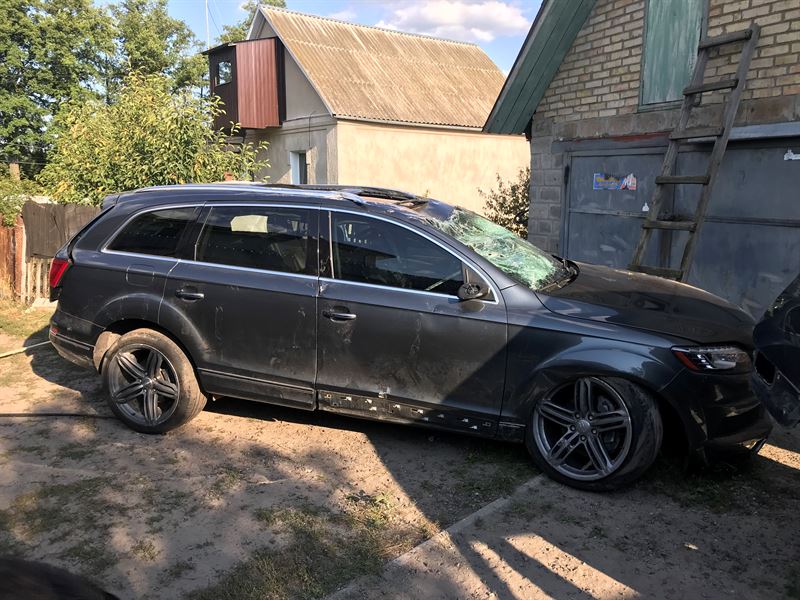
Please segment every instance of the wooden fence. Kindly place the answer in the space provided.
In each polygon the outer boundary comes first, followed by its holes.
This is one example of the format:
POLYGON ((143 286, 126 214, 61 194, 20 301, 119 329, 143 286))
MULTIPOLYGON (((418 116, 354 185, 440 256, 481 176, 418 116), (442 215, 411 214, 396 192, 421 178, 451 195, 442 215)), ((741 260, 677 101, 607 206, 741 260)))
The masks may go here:
POLYGON ((49 297, 49 270, 50 262, 56 250, 60 247, 87 223, 100 210, 93 207, 81 207, 32 202, 26 203, 22 216, 18 217, 14 226, 0 226, 0 298, 12 299, 27 304, 32 303, 38 299, 49 297))
POLYGON ((25 246, 24 233, 24 228, 21 217, 18 217, 14 226, 0 226, 0 297, 21 300, 22 293, 25 288, 25 271, 24 250, 25 246))

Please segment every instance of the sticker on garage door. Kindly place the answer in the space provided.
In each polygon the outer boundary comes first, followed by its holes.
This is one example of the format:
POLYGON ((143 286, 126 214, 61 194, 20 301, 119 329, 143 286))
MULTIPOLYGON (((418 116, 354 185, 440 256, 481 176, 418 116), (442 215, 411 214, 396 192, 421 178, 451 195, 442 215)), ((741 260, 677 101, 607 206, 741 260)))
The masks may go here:
POLYGON ((593 190, 628 190, 635 191, 637 188, 637 180, 634 174, 629 174, 623 177, 604 173, 594 173, 593 178, 593 190))

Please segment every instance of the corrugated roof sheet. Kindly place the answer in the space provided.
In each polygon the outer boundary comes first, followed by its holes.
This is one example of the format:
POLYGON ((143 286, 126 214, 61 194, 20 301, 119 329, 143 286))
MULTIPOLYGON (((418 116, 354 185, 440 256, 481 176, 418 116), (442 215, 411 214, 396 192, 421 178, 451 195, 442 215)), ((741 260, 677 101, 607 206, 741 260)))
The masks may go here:
POLYGON ((331 19, 261 6, 262 13, 334 115, 356 119, 482 128, 504 82, 504 75, 482 50, 475 45, 347 23, 331 19))

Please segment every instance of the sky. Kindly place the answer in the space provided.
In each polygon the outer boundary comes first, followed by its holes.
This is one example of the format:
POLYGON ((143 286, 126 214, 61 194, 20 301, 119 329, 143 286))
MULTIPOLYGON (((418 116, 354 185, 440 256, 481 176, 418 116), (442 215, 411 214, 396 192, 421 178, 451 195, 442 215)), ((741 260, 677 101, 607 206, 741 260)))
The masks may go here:
MULTIPOLYGON (((287 9, 340 19, 346 21, 451 39, 476 43, 485 51, 505 74, 510 70, 542 0, 287 0, 287 9)), ((204 44, 206 39, 205 0, 169 0, 170 16, 184 20, 204 44)), ((245 15, 240 6, 242 0, 208 0, 210 37, 212 47, 224 24, 234 24, 245 15)))

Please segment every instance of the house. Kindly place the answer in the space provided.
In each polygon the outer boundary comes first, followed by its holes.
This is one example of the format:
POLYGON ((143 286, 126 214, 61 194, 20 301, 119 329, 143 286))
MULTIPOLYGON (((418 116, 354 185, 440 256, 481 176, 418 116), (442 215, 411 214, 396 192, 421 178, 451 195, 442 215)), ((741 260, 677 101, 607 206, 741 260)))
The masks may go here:
POLYGON ((217 125, 240 122, 247 142, 267 141, 270 167, 260 174, 274 183, 358 184, 394 188, 439 198, 480 211, 484 202, 477 190, 494 188, 497 174, 509 180, 529 163, 528 146, 523 136, 489 135, 481 130, 505 78, 479 46, 343 22, 337 20, 262 6, 255 16, 247 40, 222 45, 208 51, 211 91, 223 100, 226 112, 217 125))
MULTIPOLYGON (((693 70, 700 40, 747 29, 755 21, 761 30, 730 139, 710 200, 707 220, 698 235, 695 257, 688 281, 728 298, 758 317, 800 270, 800 111, 800 2, 793 0, 545 0, 486 123, 485 131, 495 134, 528 134, 531 156, 530 240, 542 247, 572 259, 621 267, 629 265, 654 191, 654 178, 660 171, 669 134, 675 127, 684 90, 693 70), (596 175, 624 177, 633 173, 637 189, 613 190, 595 189, 596 175)), ((659 232, 648 265, 677 267, 686 232, 659 232)), ((708 63, 706 82, 735 77, 741 42, 713 50, 708 63)), ((677 174, 704 174, 713 139, 680 146, 677 174)), ((728 92, 703 93, 688 125, 696 127, 720 126, 722 102, 728 92)), ((700 186, 672 186, 665 207, 666 218, 693 213, 700 186)))

